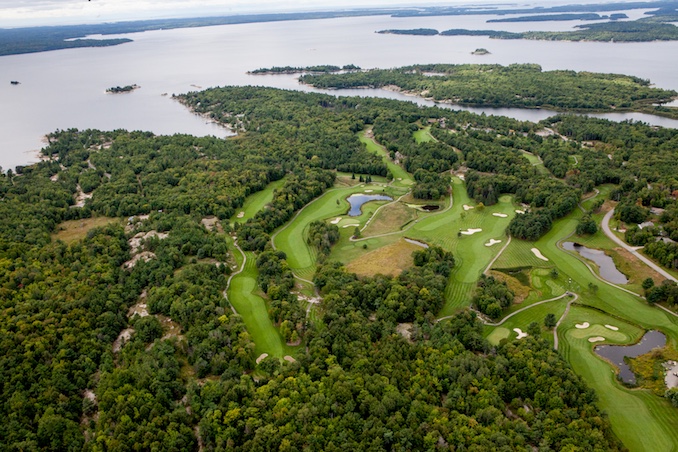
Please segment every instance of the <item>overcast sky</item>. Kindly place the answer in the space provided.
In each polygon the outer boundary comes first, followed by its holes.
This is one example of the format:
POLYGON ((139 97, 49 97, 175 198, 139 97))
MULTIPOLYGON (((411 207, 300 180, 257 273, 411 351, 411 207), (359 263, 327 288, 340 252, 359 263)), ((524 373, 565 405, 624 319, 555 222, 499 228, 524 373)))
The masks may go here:
POLYGON ((583 3, 587 1, 575 0, 569 2, 562 0, 431 0, 420 1, 414 0, 0 0, 0 27, 9 27, 107 22, 155 18, 208 16, 278 11, 293 11, 377 6, 381 7, 394 6, 406 6, 443 5, 509 3, 523 4, 528 3, 552 4, 559 3, 583 3))

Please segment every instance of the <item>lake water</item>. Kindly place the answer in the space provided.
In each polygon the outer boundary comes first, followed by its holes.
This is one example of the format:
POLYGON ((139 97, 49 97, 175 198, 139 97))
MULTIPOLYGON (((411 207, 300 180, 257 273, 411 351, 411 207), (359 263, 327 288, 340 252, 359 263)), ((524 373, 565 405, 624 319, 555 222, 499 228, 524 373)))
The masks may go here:
POLYGON ((347 215, 352 217, 359 216, 362 212, 362 205, 368 202, 373 201, 378 201, 391 200, 394 198, 384 195, 353 194, 346 199, 350 205, 350 209, 347 215))
POLYGON ((629 346, 605 345, 601 345, 594 348, 595 352, 599 355, 607 359, 619 368, 619 376, 625 383, 632 384, 636 384, 636 378, 630 368, 624 361, 624 357, 636 357, 645 354, 655 348, 662 347, 666 344, 666 337, 662 332, 652 330, 647 332, 637 344, 629 346))
MULTIPOLYGON (((630 74, 649 79, 659 87, 678 89, 674 56, 678 54, 678 42, 625 43, 528 41, 524 40, 493 40, 486 37, 434 37, 382 35, 374 31, 390 28, 482 28, 512 31, 539 30, 568 30, 582 21, 528 23, 484 23, 496 16, 397 18, 374 16, 366 17, 246 24, 145 32, 128 35, 134 42, 112 47, 75 49, 0 57, 0 165, 5 169, 35 161, 44 135, 57 129, 82 128, 148 130, 160 134, 184 133, 227 136, 230 132, 191 113, 171 98, 171 94, 224 85, 263 85, 289 89, 314 90, 298 84, 295 76, 253 76, 245 72, 259 67, 356 64, 364 68, 387 68, 420 63, 539 63, 545 70, 567 69, 630 74), (141 88, 131 93, 114 95, 104 93, 107 87, 137 83, 141 88), (480 47, 487 48, 492 54, 483 56, 471 55, 472 51, 480 47), (10 85, 9 80, 21 81, 19 86, 10 85)), ((541 110, 495 109, 467 109, 473 111, 507 115, 529 120, 539 120, 553 113, 541 110)), ((377 95, 414 101, 412 97, 381 90, 344 90, 333 94, 377 95)), ((615 114, 614 119, 632 118, 678 128, 678 121, 634 114, 615 114)), ((638 17, 643 11, 629 11, 629 16, 638 17)))
POLYGON ((592 249, 573 242, 565 242, 562 244, 564 249, 578 252, 581 256, 594 262, 598 265, 600 274, 601 277, 606 280, 615 284, 627 284, 628 280, 626 276, 617 269, 612 258, 604 253, 604 251, 596 249, 592 249))

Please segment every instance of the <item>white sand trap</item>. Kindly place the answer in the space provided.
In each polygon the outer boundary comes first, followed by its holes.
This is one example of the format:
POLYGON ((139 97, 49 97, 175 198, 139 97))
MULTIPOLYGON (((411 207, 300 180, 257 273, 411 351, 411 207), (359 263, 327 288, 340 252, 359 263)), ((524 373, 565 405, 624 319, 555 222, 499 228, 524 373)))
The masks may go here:
POLYGON ((545 261, 549 261, 549 259, 544 256, 541 252, 541 251, 536 248, 531 248, 531 250, 536 257, 540 259, 545 261))
POLYGON ((470 210, 474 208, 475 207, 464 204, 463 207, 465 211, 466 211, 470 210))
POLYGON ((609 329, 614 331, 618 331, 619 329, 618 327, 611 325, 605 324, 604 326, 609 329))
POLYGON ((268 354, 266 353, 262 353, 256 360, 256 364, 258 364, 267 357, 268 357, 268 354))
POLYGON ((343 228, 354 227, 359 226, 359 224, 346 224, 348 225, 344 225, 343 228))
POLYGON ((513 331, 517 333, 517 339, 521 339, 528 336, 528 334, 524 332, 519 328, 514 328, 513 331))
POLYGON ((363 191, 366 193, 370 193, 374 191, 371 189, 367 189, 363 191))
POLYGON ((589 327, 591 325, 587 322, 585 322, 581 324, 575 324, 575 327, 578 329, 585 329, 589 327))
POLYGON ((490 247, 488 246, 493 246, 494 244, 501 243, 501 240, 491 239, 486 243, 485 242, 485 246, 490 247))
POLYGON ((597 336, 595 337, 591 337, 587 340, 592 343, 598 342, 605 341, 605 338, 601 336, 597 336))
POLYGON ((525 214, 525 211, 523 210, 516 209, 515 212, 519 214, 525 214))
POLYGON ((289 355, 285 355, 283 359, 287 361, 293 363, 297 361, 292 357, 289 355))
POLYGON ((508 217, 508 215, 503 213, 494 213, 491 215, 498 217, 504 218, 508 217))
POLYGON ((461 234, 466 235, 472 235, 475 233, 480 232, 483 230, 479 228, 471 228, 465 231, 461 231, 461 234))
POLYGON ((237 218, 243 218, 245 214, 245 213, 246 212, 242 211, 237 214, 237 218))
POLYGON ((465 180, 465 176, 464 175, 460 175, 458 176, 460 180, 464 181, 465 180))
POLYGON ((336 217, 335 219, 331 221, 331 224, 337 224, 341 221, 341 217, 336 217))

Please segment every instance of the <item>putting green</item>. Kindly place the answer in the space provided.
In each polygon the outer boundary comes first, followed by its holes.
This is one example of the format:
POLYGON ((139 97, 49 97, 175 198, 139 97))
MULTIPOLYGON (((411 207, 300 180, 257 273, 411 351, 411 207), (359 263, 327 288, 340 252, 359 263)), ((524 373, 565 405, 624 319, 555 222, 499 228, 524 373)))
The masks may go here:
POLYGON ((424 143, 432 141, 437 141, 430 133, 431 126, 427 126, 414 132, 413 135, 414 140, 418 143, 424 143))
POLYGON ((269 184, 262 190, 247 197, 241 209, 231 219, 231 223, 244 223, 247 219, 251 218, 266 205, 272 201, 274 190, 283 186, 285 182, 285 178, 284 178, 269 184))

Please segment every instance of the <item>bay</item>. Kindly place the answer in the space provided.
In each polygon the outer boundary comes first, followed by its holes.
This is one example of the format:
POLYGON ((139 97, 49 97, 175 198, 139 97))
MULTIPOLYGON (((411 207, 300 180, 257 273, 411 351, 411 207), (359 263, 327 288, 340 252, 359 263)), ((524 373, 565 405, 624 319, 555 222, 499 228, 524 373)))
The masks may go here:
MULTIPOLYGON (((196 135, 228 136, 231 132, 192 113, 173 99, 171 95, 215 86, 238 85, 258 85, 309 91, 318 91, 299 84, 295 76, 248 75, 247 71, 262 67, 355 64, 365 68, 385 68, 422 63, 538 63, 546 70, 566 69, 628 74, 650 79, 657 87, 678 89, 673 56, 678 54, 678 42, 622 43, 495 40, 484 37, 465 37, 382 35, 374 31, 391 28, 434 28, 441 30, 455 28, 513 30, 568 30, 582 21, 530 23, 484 23, 498 16, 458 16, 411 18, 364 17, 244 24, 126 34, 135 42, 112 47, 73 49, 0 57, 0 166, 6 169, 36 161, 44 135, 57 129, 78 128, 149 130, 158 134, 188 133, 196 135), (108 87, 136 84, 142 87, 130 93, 112 95, 105 92, 108 87), (478 47, 487 48, 492 54, 480 56, 470 54, 478 47), (20 85, 10 85, 9 80, 19 80, 20 85)), ((546 110, 463 108, 471 111, 503 115, 534 121, 550 116, 553 112, 546 110)), ((598 116, 619 120, 634 119, 668 127, 678 127, 678 121, 634 113, 611 113, 598 116)), ((384 90, 337 90, 330 93, 337 95, 374 95, 432 104, 427 101, 384 90)), ((631 18, 639 17, 643 10, 626 11, 631 18)), ((456 106, 438 104, 443 107, 460 109, 456 106)))

